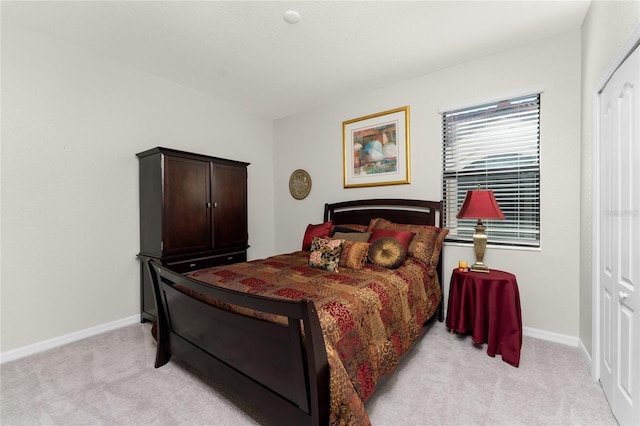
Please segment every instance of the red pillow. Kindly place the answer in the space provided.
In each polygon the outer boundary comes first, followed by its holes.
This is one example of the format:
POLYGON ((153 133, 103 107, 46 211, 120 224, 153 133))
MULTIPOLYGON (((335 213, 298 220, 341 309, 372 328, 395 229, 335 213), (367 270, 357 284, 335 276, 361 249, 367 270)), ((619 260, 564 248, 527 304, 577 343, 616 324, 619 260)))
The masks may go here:
POLYGON ((381 238, 389 237, 397 240, 403 247, 406 253, 408 253, 408 247, 412 240, 415 233, 410 231, 401 231, 377 228, 372 229, 372 234, 369 240, 369 243, 372 243, 381 238))
POLYGON ((331 222, 325 222, 325 223, 313 225, 314 224, 309 224, 306 229, 305 234, 303 239, 302 248, 303 251, 309 251, 311 247, 312 241, 314 237, 321 237, 319 238, 327 237, 330 235, 332 224, 331 222))

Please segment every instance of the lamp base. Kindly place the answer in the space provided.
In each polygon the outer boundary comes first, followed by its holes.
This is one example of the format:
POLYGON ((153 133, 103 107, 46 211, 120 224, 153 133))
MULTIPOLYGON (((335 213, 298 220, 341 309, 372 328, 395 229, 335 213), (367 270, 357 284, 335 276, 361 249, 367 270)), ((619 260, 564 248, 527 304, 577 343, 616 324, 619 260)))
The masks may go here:
POLYGON ((476 262, 470 267, 471 271, 485 273, 490 273, 489 269, 483 262, 485 252, 487 243, 487 236, 485 233, 485 227, 480 218, 475 228, 475 232, 473 238, 474 249, 476 257, 476 262))
POLYGON ((470 270, 474 272, 488 273, 490 272, 489 268, 483 263, 481 262, 477 262, 472 265, 471 264, 470 270))

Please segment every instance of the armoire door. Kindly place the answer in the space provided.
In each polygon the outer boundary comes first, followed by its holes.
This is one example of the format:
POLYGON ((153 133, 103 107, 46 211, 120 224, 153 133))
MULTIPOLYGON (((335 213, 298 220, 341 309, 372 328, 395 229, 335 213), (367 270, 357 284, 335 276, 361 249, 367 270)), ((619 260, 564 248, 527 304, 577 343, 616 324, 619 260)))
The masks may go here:
POLYGON ((211 250, 212 246, 211 229, 211 187, 209 161, 196 160, 177 156, 165 155, 164 170, 164 191, 163 228, 163 252, 165 256, 211 250))
POLYGON ((213 234, 215 250, 234 247, 246 249, 248 242, 247 215, 247 174, 246 167, 212 163, 213 207, 213 234))
POLYGON ((599 190, 600 196, 598 266, 600 313, 600 380, 613 412, 620 425, 640 424, 640 203, 640 47, 636 49, 615 72, 600 95, 600 153, 599 190))

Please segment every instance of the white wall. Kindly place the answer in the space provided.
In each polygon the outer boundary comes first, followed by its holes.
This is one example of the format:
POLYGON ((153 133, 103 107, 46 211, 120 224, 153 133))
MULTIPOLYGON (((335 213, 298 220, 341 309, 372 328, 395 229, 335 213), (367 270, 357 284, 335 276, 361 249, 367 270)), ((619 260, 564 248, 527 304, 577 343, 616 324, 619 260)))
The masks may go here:
MULTIPOLYGON (((580 103, 580 31, 567 34, 487 57, 357 96, 337 100, 331 105, 278 120, 274 125, 275 160, 276 252, 298 250, 306 224, 321 222, 323 203, 355 199, 381 197, 441 199, 441 117, 438 109, 495 100, 524 88, 544 87, 541 99, 541 227, 542 241, 540 250, 516 250, 489 248, 485 260, 490 267, 510 271, 518 276, 524 326, 577 338, 579 330, 579 275, 580 103), (412 181, 410 185, 344 189, 342 181, 342 121, 390 109, 408 104, 411 109, 411 136, 412 181), (288 179, 291 172, 301 167, 310 173, 313 183, 311 193, 305 200, 297 201, 288 194, 288 179)), ((448 245, 445 249, 445 292, 447 292, 450 272, 459 259, 474 260, 472 247, 448 245)))
POLYGON ((139 249, 138 168, 136 153, 155 146, 163 146, 249 162, 249 208, 250 258, 264 257, 273 253, 273 133, 271 120, 259 118, 215 99, 52 39, 3 22, 2 28, 2 205, 1 348, 2 352, 136 315, 139 311, 138 263, 135 256, 139 249))
POLYGON ((582 187, 581 192, 581 221, 580 225, 581 239, 580 268, 580 340, 589 354, 593 355, 592 316, 593 285, 592 274, 592 257, 593 247, 592 240, 593 218, 593 171, 594 163, 593 152, 593 120, 595 93, 620 50, 634 30, 640 23, 640 1, 599 1, 592 1, 584 21, 582 31, 582 78, 581 127, 582 131, 581 152, 582 187))

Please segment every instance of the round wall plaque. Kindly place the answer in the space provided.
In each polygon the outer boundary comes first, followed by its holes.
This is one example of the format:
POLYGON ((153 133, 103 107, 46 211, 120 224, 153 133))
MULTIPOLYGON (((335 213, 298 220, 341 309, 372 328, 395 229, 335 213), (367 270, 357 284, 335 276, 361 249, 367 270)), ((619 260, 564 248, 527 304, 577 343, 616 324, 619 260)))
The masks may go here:
POLYGON ((305 170, 299 169, 293 172, 290 177, 289 184, 289 189, 291 194, 294 198, 299 200, 305 198, 310 193, 311 187, 311 179, 308 173, 305 170))

